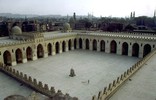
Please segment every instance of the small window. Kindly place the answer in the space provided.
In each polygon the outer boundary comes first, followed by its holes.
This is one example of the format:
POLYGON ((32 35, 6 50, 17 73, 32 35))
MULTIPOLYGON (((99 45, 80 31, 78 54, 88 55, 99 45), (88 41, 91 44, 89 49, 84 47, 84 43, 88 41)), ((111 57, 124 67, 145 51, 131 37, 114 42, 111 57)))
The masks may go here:
POLYGON ((1 56, 1 51, 0 54, 1 56))
POLYGON ((120 42, 119 43, 120 45, 120 42))
POLYGON ((131 43, 130 44, 131 46, 131 43))
POLYGON ((14 53, 14 50, 12 48, 12 53, 14 53))
POLYGON ((25 50, 25 47, 23 47, 23 50, 25 50))

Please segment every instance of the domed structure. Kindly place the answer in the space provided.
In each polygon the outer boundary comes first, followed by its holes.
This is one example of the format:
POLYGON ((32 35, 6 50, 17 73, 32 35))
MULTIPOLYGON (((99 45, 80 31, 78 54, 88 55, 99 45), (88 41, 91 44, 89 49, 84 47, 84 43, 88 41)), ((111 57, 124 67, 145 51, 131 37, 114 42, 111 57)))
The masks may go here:
POLYGON ((63 28, 64 32, 70 32, 71 30, 70 24, 68 23, 64 23, 63 28))
POLYGON ((11 30, 11 34, 22 34, 22 31, 20 27, 18 26, 14 26, 11 30))

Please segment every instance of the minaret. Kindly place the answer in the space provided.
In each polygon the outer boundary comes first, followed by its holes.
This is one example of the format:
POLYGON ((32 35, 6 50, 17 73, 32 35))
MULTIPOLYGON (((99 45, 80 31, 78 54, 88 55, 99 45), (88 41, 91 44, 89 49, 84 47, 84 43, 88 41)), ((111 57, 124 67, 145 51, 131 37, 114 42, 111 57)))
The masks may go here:
POLYGON ((156 9, 154 12, 154 20, 156 17, 156 9))
POLYGON ((73 19, 74 17, 74 21, 76 21, 76 13, 74 11, 73 19))
POLYGON ((153 18, 154 22, 155 27, 156 25, 156 11, 155 9, 153 18))
POLYGON ((133 18, 135 18, 135 10, 133 13, 133 18))
POLYGON ((132 11, 130 14, 130 18, 131 20, 133 16, 132 15, 132 11))

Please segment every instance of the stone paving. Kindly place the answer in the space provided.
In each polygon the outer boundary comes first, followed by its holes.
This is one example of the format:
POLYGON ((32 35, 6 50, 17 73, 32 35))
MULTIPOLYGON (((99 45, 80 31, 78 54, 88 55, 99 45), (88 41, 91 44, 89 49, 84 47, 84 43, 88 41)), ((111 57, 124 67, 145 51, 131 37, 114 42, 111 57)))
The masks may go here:
POLYGON ((73 51, 63 52, 62 54, 58 54, 54 56, 50 56, 46 58, 42 58, 35 61, 31 61, 24 64, 18 64, 17 66, 13 66, 13 68, 17 69, 45 83, 49 84, 49 86, 54 86, 57 92, 58 88, 59 89, 64 93, 68 93, 72 96, 75 96, 79 98, 79 100, 91 100, 91 99, 93 95, 97 95, 100 90, 101 90, 111 82, 119 76, 126 70, 139 60, 138 58, 132 57, 124 56, 113 54, 107 54, 103 52, 99 52, 86 50, 75 50, 73 51), (72 67, 75 71, 76 76, 74 77, 69 77, 70 71, 72 67), (90 81, 88 85, 88 80, 90 81))
POLYGON ((138 71, 131 79, 131 81, 127 81, 111 98, 110 100, 156 100, 156 62, 155 64, 156 59, 156 55, 155 55, 138 71))

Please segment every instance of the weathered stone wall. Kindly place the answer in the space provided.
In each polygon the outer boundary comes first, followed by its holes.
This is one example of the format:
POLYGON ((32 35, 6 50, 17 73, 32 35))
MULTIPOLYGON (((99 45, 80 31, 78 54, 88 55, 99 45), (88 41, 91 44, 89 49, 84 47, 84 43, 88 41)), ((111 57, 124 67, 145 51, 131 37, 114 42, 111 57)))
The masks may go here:
MULTIPOLYGON (((104 47, 106 53, 111 53, 110 50, 111 49, 110 45, 112 41, 115 41, 117 46, 116 49, 116 54, 122 55, 122 45, 123 43, 127 43, 128 45, 128 56, 132 56, 132 52, 133 52, 132 48, 133 44, 137 43, 139 47, 139 50, 138 57, 141 58, 143 57, 144 47, 146 44, 150 45, 152 51, 155 47, 156 49, 156 36, 154 35, 147 35, 145 33, 143 37, 142 35, 135 33, 121 33, 103 32, 97 33, 99 32, 93 33, 94 32, 90 32, 88 33, 73 33, 57 35, 49 37, 44 38, 43 34, 38 34, 32 33, 31 38, 27 40, 19 40, 19 42, 13 43, 9 43, 1 44, 0 47, 0 60, 4 65, 4 62, 3 55, 5 51, 8 51, 11 55, 11 65, 13 66, 17 64, 16 60, 16 56, 15 51, 18 49, 20 49, 22 53, 22 63, 26 63, 27 61, 26 50, 29 46, 32 50, 32 60, 37 60, 37 46, 40 45, 43 47, 43 51, 44 51, 43 57, 48 57, 48 51, 47 47, 49 43, 50 44, 52 48, 51 51, 53 56, 54 55, 56 54, 56 43, 60 44, 59 45, 59 53, 62 53, 63 51, 63 42, 65 42, 65 51, 69 51, 69 41, 71 42, 70 47, 71 45, 71 50, 78 49, 79 49, 80 45, 79 41, 82 39, 82 49, 86 49, 86 41, 88 38, 89 42, 89 50, 93 50, 93 43, 94 39, 97 43, 97 47, 96 48, 98 52, 101 49, 100 42, 103 41, 105 42, 105 49, 104 47)), ((31 35, 25 34, 26 35, 30 36, 31 35)))

